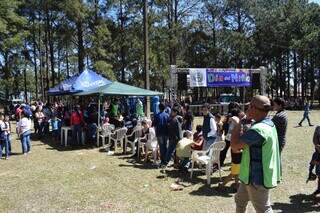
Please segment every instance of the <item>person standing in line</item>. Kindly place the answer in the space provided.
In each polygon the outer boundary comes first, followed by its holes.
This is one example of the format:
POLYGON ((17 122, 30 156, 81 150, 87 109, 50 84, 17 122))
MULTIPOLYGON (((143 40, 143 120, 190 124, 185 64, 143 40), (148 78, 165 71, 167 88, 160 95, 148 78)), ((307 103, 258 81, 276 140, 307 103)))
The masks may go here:
POLYGON ((272 119, 272 120, 275 125, 277 130, 278 138, 280 153, 280 155, 286 143, 286 134, 288 122, 288 119, 287 114, 285 110, 285 101, 281 98, 275 98, 273 101, 273 110, 277 112, 276 113, 272 119))
POLYGON ((4 115, 2 114, 0 114, 0 160, 2 157, 2 151, 4 147, 5 149, 5 159, 7 160, 9 157, 9 145, 8 143, 6 131, 8 130, 4 121, 4 115))
POLYGON ((70 123, 72 130, 73 143, 76 144, 80 145, 81 143, 82 137, 82 133, 83 115, 81 111, 80 106, 81 105, 77 105, 71 115, 70 123))
POLYGON ((208 150, 211 145, 215 142, 217 135, 217 127, 214 116, 210 113, 210 105, 207 103, 202 106, 202 111, 204 118, 202 128, 202 134, 204 138, 204 150, 208 150))
POLYGON ((310 105, 309 101, 306 101, 305 105, 304 106, 304 112, 302 120, 300 121, 298 125, 301 126, 305 119, 307 119, 309 126, 313 126, 311 123, 309 115, 310 115, 310 105))
POLYGON ((281 177, 280 157, 277 131, 275 125, 267 116, 272 107, 270 101, 267 97, 258 95, 253 98, 250 104, 246 115, 256 121, 247 131, 242 134, 240 120, 236 125, 232 133, 231 140, 231 148, 235 151, 243 150, 242 153, 239 178, 241 182, 236 195, 235 194, 236 212, 238 213, 242 213, 246 212, 246 208, 249 201, 251 201, 256 211, 260 213, 269 213, 273 212, 270 200, 270 189, 276 187, 280 181, 281 177))
POLYGON ((171 110, 171 115, 169 120, 168 123, 168 137, 169 143, 166 155, 166 159, 165 164, 166 166, 170 161, 175 151, 178 141, 182 139, 182 133, 181 124, 178 119, 178 117, 179 109, 175 107, 171 110))
POLYGON ((11 143, 11 128, 10 117, 9 115, 5 115, 5 120, 4 120, 6 127, 7 131, 6 132, 6 138, 8 142, 9 154, 10 155, 12 150, 11 143))
POLYGON ((185 104, 183 110, 184 110, 183 121, 183 125, 182 129, 185 130, 193 131, 192 130, 193 119, 193 115, 188 104, 185 104))
POLYGON ((22 152, 25 156, 26 155, 31 152, 31 144, 30 137, 31 121, 24 112, 21 112, 21 118, 19 122, 17 124, 17 131, 21 141, 22 147, 22 152))
POLYGON ((234 128, 236 124, 236 123, 240 122, 238 120, 240 116, 241 110, 237 108, 235 108, 231 110, 230 113, 228 120, 228 129, 226 133, 225 141, 226 145, 224 149, 220 152, 220 166, 223 166, 224 164, 225 158, 226 160, 227 153, 229 149, 231 141, 231 135, 234 128))
POLYGON ((163 110, 165 110, 165 106, 162 102, 161 104, 160 102, 159 107, 160 112, 157 114, 156 115, 153 122, 153 126, 155 127, 156 135, 158 142, 160 150, 160 157, 161 163, 160 161, 161 166, 166 164, 167 143, 168 139, 168 125, 169 115, 163 110))
POLYGON ((43 112, 42 113, 42 108, 43 107, 39 106, 36 108, 35 117, 35 121, 37 128, 37 133, 40 139, 41 139, 42 135, 43 137, 44 131, 44 122, 45 116, 43 112))

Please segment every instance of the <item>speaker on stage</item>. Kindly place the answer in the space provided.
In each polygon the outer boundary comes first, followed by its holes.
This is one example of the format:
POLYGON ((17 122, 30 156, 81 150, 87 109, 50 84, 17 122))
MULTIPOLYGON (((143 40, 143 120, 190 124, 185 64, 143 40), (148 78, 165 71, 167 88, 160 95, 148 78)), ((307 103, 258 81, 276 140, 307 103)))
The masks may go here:
POLYGON ((188 90, 187 79, 187 73, 178 73, 178 90, 188 90))
POLYGON ((252 73, 252 88, 255 89, 260 89, 260 84, 261 86, 260 79, 260 73, 252 73))

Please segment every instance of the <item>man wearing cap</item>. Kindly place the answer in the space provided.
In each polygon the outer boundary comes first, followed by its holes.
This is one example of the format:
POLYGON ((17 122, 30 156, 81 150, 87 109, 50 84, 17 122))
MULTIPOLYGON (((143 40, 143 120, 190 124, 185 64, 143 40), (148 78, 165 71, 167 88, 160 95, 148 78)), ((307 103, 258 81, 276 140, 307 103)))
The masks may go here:
POLYGON ((269 99, 264 96, 255 96, 250 103, 247 113, 248 117, 253 118, 254 122, 250 129, 241 135, 241 124, 239 123, 236 125, 232 133, 231 142, 231 148, 236 151, 243 149, 239 177, 241 183, 235 196, 236 208, 236 212, 239 213, 246 212, 246 208, 249 201, 251 201, 256 211, 256 212, 273 213, 270 202, 270 194, 269 189, 276 187, 279 182, 281 177, 280 166, 279 146, 276 127, 272 121, 267 117, 268 113, 271 109, 271 104, 269 99))

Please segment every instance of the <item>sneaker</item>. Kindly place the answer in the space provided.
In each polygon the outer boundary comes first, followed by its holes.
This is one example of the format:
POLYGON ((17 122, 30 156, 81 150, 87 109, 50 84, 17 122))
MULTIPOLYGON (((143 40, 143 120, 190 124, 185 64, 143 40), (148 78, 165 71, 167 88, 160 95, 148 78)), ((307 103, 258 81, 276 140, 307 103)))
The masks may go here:
POLYGON ((310 172, 308 178, 306 182, 307 183, 310 181, 315 181, 317 177, 314 173, 310 172))
POLYGON ((316 196, 316 195, 320 194, 320 189, 318 189, 314 192, 313 193, 312 195, 316 196))
POLYGON ((301 123, 297 124, 301 127, 302 127, 302 124, 301 123))
POLYGON ((310 128, 311 127, 315 125, 309 124, 310 128))

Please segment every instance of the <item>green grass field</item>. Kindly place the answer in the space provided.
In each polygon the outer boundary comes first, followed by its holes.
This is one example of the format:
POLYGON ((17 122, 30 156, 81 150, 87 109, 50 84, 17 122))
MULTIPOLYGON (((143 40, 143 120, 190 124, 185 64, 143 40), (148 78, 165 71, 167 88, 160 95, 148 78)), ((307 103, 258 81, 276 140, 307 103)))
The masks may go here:
MULTIPOLYGON (((232 190, 228 188, 222 190, 217 188, 219 179, 217 173, 212 175, 212 183, 210 187, 205 184, 205 176, 201 173, 196 173, 192 181, 185 175, 171 169, 164 173, 154 167, 149 163, 145 164, 133 163, 124 155, 108 156, 97 148, 92 147, 80 148, 75 150, 70 148, 64 149, 58 143, 45 139, 46 143, 39 141, 33 141, 32 153, 27 156, 20 155, 21 149, 20 143, 13 135, 13 150, 14 154, 8 161, 0 160, 0 212, 235 212, 235 207, 232 190), (170 191, 170 185, 179 177, 183 178, 183 191, 170 191)), ((295 128, 303 112, 289 112, 289 123, 287 137, 287 145, 283 152, 283 181, 280 186, 272 191, 272 200, 274 212, 320 212, 320 205, 308 195, 315 190, 316 182, 305 183, 307 175, 307 167, 313 151, 312 143, 313 127, 307 127, 295 128)), ((320 119, 320 111, 314 111, 311 118, 316 125, 320 119)), ((228 167, 224 167, 223 176, 228 174, 228 167)), ((255 212, 250 204, 248 212, 255 212)))

